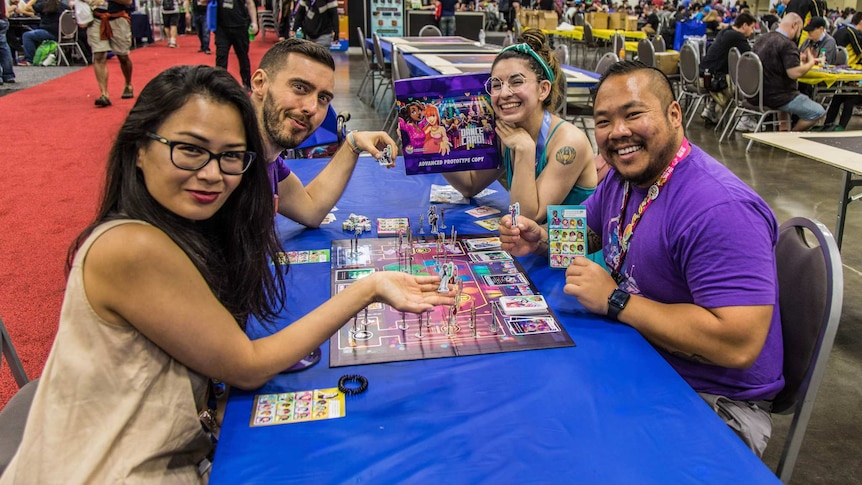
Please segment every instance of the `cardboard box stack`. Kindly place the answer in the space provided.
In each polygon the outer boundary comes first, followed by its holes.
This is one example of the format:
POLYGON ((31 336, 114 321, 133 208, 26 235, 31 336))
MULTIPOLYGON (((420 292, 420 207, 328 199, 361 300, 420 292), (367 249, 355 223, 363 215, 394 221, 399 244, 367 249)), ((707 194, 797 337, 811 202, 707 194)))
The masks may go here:
POLYGON ((626 29, 625 28, 627 16, 625 13, 612 13, 608 15, 608 28, 614 30, 626 29))
POLYGON ((625 30, 628 31, 636 31, 638 30, 637 25, 638 27, 638 18, 635 16, 628 16, 626 19, 625 30))
POLYGON ((673 51, 669 51, 667 52, 663 52, 655 53, 656 67, 666 74, 670 75, 679 73, 679 52, 673 51))
POLYGON ((586 14, 585 21, 591 25, 593 29, 608 29, 608 14, 604 12, 591 12, 586 14))
POLYGON ((546 30, 556 30, 558 25, 558 18, 556 12, 552 11, 538 11, 538 16, 539 28, 546 30))

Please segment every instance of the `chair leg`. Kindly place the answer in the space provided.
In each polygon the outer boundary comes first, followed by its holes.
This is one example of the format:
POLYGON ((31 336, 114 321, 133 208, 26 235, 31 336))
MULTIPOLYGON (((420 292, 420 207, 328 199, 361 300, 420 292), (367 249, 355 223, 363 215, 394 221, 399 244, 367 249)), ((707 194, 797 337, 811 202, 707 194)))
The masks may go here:
POLYGON ((738 108, 735 107, 730 117, 726 126, 725 126, 719 139, 719 145, 723 142, 728 134, 728 130, 733 130, 735 125, 734 121, 737 117, 738 108))
POLYGON ((714 128, 714 132, 716 132, 722 127, 722 123, 724 120, 726 115, 731 111, 732 104, 733 103, 729 102, 728 103, 725 107, 715 127, 714 128))

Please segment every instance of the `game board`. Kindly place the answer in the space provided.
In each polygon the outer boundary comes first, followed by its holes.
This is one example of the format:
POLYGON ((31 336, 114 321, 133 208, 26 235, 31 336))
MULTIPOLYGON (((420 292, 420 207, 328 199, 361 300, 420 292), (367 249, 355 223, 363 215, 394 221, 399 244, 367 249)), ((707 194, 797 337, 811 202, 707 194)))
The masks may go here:
POLYGON ((439 254, 437 236, 414 236, 412 260, 406 239, 399 252, 399 238, 344 240, 333 241, 331 251, 332 273, 332 294, 338 293, 355 281, 376 271, 403 271, 415 274, 438 274, 438 261, 453 262, 462 283, 461 297, 455 316, 450 318, 451 307, 440 306, 422 315, 404 314, 380 303, 371 304, 330 338, 330 367, 552 348, 575 346, 573 342, 551 310, 534 315, 509 316, 502 312, 497 302, 499 297, 538 294, 537 290, 516 260, 501 250, 469 251, 465 241, 480 240, 484 243, 488 236, 459 236, 453 245, 448 239, 439 254), (475 328, 471 327, 473 309, 475 309, 475 328))

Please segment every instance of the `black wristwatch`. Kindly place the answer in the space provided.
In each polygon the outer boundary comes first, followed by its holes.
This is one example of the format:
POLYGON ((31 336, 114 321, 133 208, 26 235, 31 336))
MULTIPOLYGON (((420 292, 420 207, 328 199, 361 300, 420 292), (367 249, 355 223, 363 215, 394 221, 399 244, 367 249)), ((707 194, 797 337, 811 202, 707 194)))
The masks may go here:
POLYGON ((608 298, 608 309, 607 316, 619 322, 618 315, 626 306, 630 298, 630 294, 618 288, 617 287, 608 298))

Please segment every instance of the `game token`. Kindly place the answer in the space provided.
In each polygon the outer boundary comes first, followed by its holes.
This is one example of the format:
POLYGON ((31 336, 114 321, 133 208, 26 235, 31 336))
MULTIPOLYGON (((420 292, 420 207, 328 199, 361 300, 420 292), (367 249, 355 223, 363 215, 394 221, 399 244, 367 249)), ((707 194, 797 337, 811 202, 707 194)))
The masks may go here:
POLYGON ((512 227, 517 227, 517 218, 520 214, 520 206, 519 202, 515 202, 509 206, 509 210, 511 217, 511 223, 512 227))

